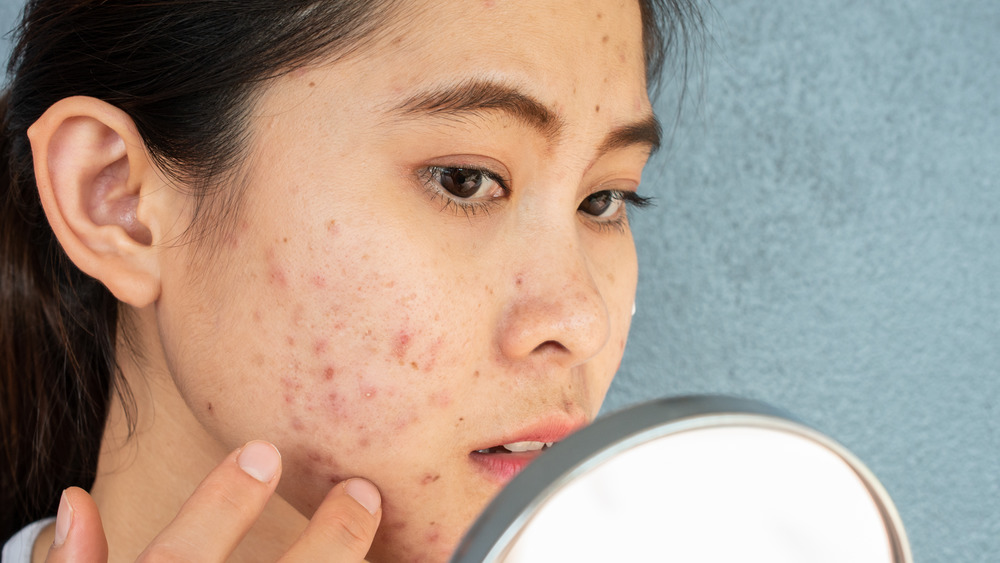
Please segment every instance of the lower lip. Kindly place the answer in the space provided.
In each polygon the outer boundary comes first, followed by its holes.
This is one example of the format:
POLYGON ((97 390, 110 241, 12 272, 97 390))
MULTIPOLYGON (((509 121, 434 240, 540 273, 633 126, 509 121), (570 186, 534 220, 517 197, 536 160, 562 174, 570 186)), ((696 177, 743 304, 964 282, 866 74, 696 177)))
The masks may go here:
POLYGON ((527 452, 486 454, 473 451, 470 455, 471 460, 483 474, 493 481, 505 485, 541 454, 541 450, 527 452))

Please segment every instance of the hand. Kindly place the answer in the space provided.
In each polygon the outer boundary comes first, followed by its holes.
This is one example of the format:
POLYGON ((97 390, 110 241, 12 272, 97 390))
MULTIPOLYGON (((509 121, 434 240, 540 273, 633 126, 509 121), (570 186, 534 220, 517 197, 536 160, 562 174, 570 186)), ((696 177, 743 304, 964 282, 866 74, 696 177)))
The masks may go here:
MULTIPOLYGON (((230 555, 259 516, 281 477, 281 461, 277 449, 267 442, 254 441, 233 452, 204 479, 173 520, 150 544, 139 557, 139 561, 223 561, 230 555)), ((339 483, 329 492, 302 534, 280 561, 308 561, 319 560, 351 562, 363 561, 373 539, 382 514, 380 494, 371 482, 356 478, 339 483)), ((45 561, 54 563, 63 562, 106 563, 108 556, 108 546, 96 504, 84 490, 73 487, 64 491, 57 516, 55 540, 45 561)))

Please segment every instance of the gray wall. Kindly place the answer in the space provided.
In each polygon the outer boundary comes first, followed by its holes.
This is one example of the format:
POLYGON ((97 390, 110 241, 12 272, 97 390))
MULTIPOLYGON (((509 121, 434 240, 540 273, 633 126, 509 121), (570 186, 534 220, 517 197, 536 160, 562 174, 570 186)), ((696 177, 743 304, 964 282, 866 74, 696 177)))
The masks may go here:
MULTIPOLYGON (((755 397, 785 408, 848 446, 879 475, 901 510, 918 562, 1000 562, 1000 341, 1000 3, 994 0, 865 2, 820 0, 811 2, 716 0, 703 82, 675 130, 673 147, 660 153, 646 171, 646 187, 660 199, 658 208, 638 214, 635 223, 642 265, 637 315, 625 362, 609 398, 609 410, 658 396, 710 392, 755 397)), ((20 0, 0 0, 0 24, 8 29, 20 0)), ((660 108, 667 119, 674 107, 666 96, 660 108)))

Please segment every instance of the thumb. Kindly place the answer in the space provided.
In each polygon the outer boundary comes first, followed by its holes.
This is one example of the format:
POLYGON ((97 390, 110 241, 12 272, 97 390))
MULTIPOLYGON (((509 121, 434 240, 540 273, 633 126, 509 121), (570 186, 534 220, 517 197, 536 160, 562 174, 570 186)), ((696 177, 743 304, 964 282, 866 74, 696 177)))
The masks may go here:
POLYGON ((98 510, 93 500, 87 492, 77 487, 71 487, 64 491, 61 498, 55 525, 55 539, 46 559, 47 563, 73 562, 92 563, 106 563, 108 558, 108 545, 98 510))

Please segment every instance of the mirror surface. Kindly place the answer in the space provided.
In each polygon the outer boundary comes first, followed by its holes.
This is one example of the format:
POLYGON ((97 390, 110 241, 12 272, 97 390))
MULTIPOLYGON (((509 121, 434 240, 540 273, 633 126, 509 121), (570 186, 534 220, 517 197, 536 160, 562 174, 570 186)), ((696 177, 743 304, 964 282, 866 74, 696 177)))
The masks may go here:
POLYGON ((912 561, 905 535, 892 502, 874 476, 845 448, 765 404, 727 397, 688 397, 651 402, 603 418, 547 451, 504 489, 482 515, 458 549, 452 561, 614 561, 618 560, 708 562, 722 561, 904 563, 912 561))

